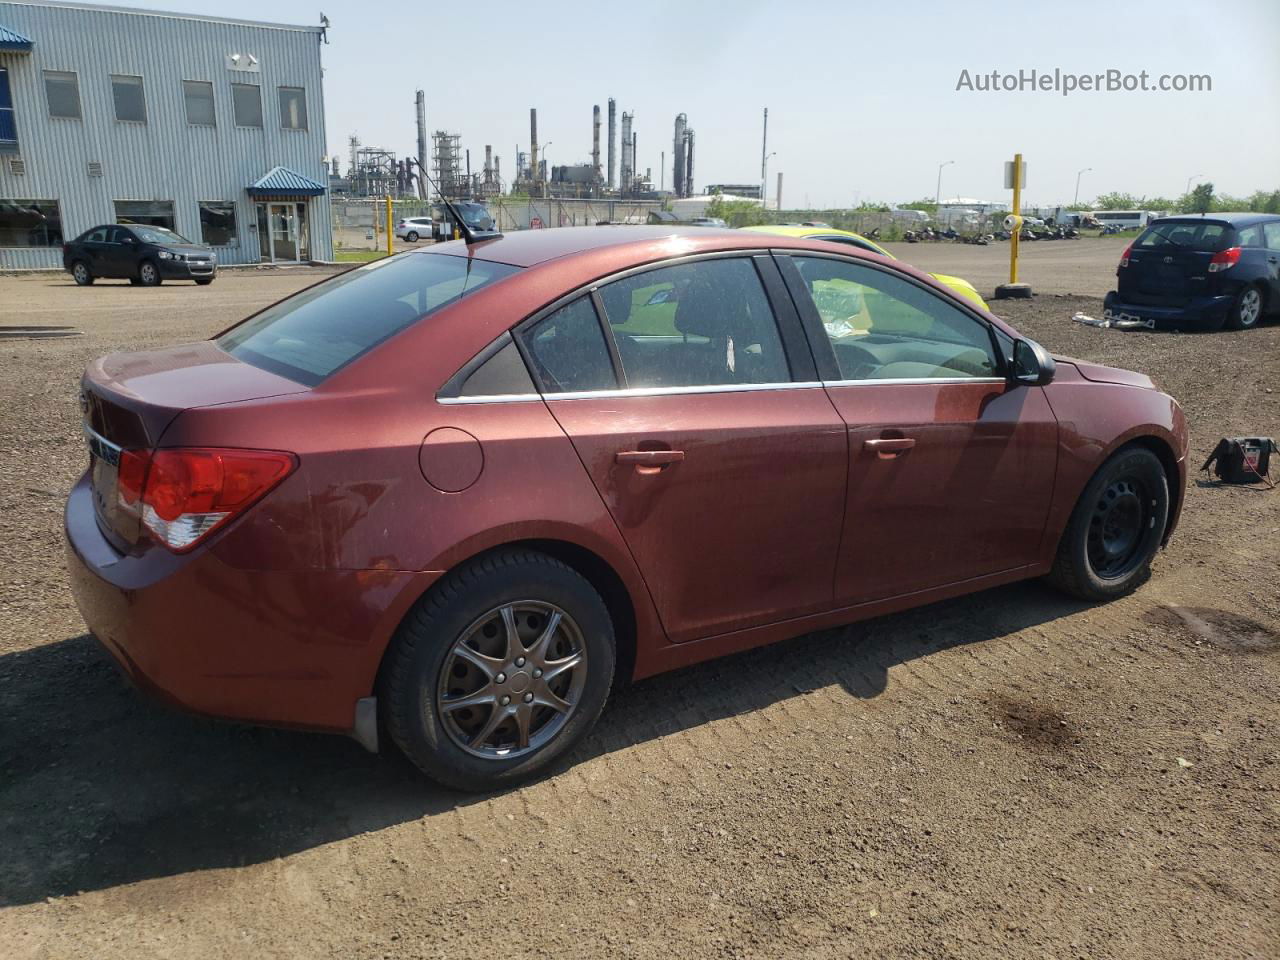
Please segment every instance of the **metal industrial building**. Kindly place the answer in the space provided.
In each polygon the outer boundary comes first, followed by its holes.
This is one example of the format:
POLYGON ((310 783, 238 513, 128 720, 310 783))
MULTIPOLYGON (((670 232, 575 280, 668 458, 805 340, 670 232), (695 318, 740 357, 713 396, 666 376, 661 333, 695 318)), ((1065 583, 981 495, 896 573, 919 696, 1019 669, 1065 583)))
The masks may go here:
POLYGON ((326 29, 61 2, 0 2, 0 268, 61 267, 61 244, 96 224, 122 222, 159 224, 214 247, 221 263, 281 262, 332 259, 320 49, 326 29))

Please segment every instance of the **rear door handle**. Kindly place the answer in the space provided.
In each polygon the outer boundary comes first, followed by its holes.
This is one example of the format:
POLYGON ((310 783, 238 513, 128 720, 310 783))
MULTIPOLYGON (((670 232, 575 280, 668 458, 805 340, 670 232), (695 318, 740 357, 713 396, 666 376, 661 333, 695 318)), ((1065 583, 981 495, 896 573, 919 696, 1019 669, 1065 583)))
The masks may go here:
POLYGON ((615 461, 620 464, 634 464, 638 466, 665 466, 673 463, 682 462, 685 458, 685 452, 681 450, 630 450, 616 452, 615 461))
POLYGON ((882 438, 864 440, 864 447, 868 450, 877 454, 879 459, 891 459, 914 447, 915 443, 915 438, 882 438))

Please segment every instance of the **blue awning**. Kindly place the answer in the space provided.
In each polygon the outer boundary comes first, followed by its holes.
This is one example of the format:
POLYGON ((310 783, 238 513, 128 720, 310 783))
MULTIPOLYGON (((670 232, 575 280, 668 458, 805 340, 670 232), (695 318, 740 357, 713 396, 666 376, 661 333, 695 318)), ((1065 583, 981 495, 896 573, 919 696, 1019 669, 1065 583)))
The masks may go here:
POLYGON ((15 31, 0 24, 0 51, 9 52, 30 52, 33 46, 31 40, 15 31))
POLYGON ((251 197, 267 196, 272 197, 296 197, 324 195, 327 191, 326 186, 287 168, 282 166, 276 166, 246 188, 251 197))

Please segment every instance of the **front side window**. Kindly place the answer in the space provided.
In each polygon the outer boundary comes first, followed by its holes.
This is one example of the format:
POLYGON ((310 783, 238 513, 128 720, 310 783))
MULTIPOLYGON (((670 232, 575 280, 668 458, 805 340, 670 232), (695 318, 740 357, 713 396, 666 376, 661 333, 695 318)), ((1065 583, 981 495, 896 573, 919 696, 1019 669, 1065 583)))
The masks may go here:
POLYGON ((290 87, 279 87, 279 95, 281 124, 282 128, 287 129, 303 130, 307 129, 307 114, 305 92, 304 88, 290 87))
POLYGON ((45 70, 44 77, 47 103, 50 117, 56 118, 81 119, 81 111, 77 75, 73 72, 45 70))
POLYGON ((988 327, 928 290, 884 271, 840 260, 794 256, 794 262, 814 303, 834 352, 842 380, 902 380, 998 377, 997 360, 988 327))
POLYGON ((272 306, 221 335, 215 342, 224 350, 242 361, 312 386, 427 315, 519 271, 519 267, 447 255, 421 254, 380 260, 339 275, 272 306))
POLYGON ((521 339, 544 393, 557 393, 614 389, 617 385, 616 376, 596 311, 589 296, 584 296, 548 315, 521 332, 521 339))
POLYGON ((790 372, 780 335, 759 275, 751 259, 738 257, 705 260, 656 269, 621 279, 602 287, 600 292, 621 360, 628 388, 649 387, 725 386, 789 382, 790 372))
POLYGON ((263 119, 260 87, 255 84, 231 83, 232 93, 234 118, 236 126, 259 128, 263 127, 263 119))
POLYGON ((150 225, 171 231, 175 229, 174 201, 125 200, 115 200, 114 205, 117 223, 129 225, 150 225))
POLYGON ((146 123, 147 118, 142 76, 112 75, 111 80, 116 121, 127 122, 146 123))
POLYGON ((61 246, 63 238, 59 204, 54 200, 20 199, 0 199, 0 247, 52 247, 61 246))
POLYGON ((191 81, 183 80, 183 88, 187 121, 191 125, 216 126, 213 87, 212 83, 203 81, 191 81))
POLYGON ((239 241, 236 226, 236 207, 234 201, 200 201, 199 211, 201 230, 201 239, 204 244, 211 246, 235 245, 239 241))
POLYGON ((0 65, 0 153, 16 152, 17 146, 17 136, 16 117, 11 94, 8 68, 0 65))

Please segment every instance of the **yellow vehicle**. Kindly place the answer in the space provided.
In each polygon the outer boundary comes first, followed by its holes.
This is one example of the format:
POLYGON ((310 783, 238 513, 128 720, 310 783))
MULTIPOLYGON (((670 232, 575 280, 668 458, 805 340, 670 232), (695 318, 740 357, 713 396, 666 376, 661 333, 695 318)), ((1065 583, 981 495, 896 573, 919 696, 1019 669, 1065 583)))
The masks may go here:
MULTIPOLYGON (((825 226, 762 225, 741 228, 749 231, 789 237, 827 240, 834 243, 857 247, 892 259, 896 259, 893 255, 875 243, 856 233, 825 226)), ((988 306, 974 286, 964 279, 953 276, 935 273, 931 275, 938 281, 985 310, 988 306)))

